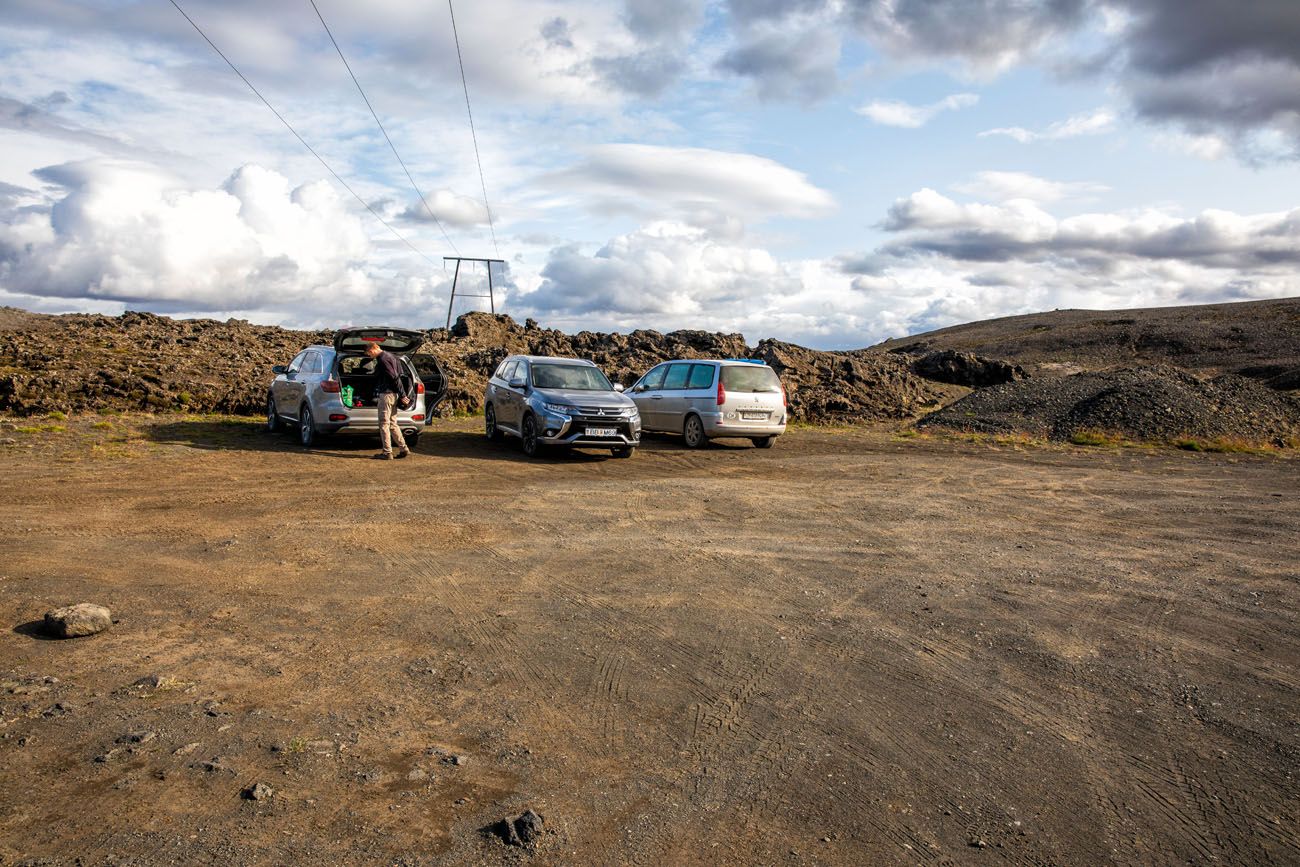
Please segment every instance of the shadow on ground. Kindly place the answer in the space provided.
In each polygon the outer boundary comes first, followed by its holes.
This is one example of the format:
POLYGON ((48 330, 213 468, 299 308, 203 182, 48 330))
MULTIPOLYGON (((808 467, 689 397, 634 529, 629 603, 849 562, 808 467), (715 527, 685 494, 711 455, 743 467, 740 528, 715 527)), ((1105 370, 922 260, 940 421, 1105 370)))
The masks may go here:
MULTIPOLYGON (((146 436, 154 442, 213 451, 306 452, 328 458, 352 460, 369 459, 378 451, 378 435, 336 435, 321 437, 313 447, 306 449, 297 442, 295 428, 271 434, 256 420, 188 419, 155 424, 147 428, 146 436)), ((507 438, 500 442, 491 442, 479 431, 439 430, 435 427, 426 429, 414 450, 414 454, 480 460, 531 461, 537 463, 597 462, 614 459, 609 451, 594 449, 572 449, 549 448, 541 455, 530 460, 520 452, 517 440, 507 438)), ((688 451, 680 436, 644 433, 640 447, 644 451, 688 451)), ((706 449, 741 450, 754 448, 748 441, 708 442, 706 449)))
POLYGON ((63 640, 56 636, 51 634, 46 629, 44 619, 39 619, 25 622, 16 626, 12 630, 13 633, 37 640, 44 641, 58 641, 63 640))

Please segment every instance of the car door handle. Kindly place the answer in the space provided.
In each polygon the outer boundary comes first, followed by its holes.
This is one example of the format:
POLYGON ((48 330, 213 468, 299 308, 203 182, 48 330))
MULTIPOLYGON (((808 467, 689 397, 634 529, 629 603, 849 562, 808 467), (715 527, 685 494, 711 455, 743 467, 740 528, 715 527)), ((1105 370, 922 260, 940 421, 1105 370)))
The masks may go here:
POLYGON ((660 400, 664 397, 660 394, 656 394, 651 396, 652 401, 653 400, 660 400))

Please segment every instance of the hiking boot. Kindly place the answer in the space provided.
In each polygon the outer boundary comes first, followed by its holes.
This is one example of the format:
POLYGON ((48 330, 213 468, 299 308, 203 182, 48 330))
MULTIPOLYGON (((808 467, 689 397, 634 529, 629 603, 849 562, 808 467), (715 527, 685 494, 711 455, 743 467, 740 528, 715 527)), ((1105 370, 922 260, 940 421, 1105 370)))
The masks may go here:
POLYGON ((391 452, 381 452, 372 456, 372 459, 381 460, 393 460, 394 458, 391 452))
POLYGON ((411 452, 410 450, 404 450, 394 456, 394 459, 402 459, 406 458, 410 456, 411 452))

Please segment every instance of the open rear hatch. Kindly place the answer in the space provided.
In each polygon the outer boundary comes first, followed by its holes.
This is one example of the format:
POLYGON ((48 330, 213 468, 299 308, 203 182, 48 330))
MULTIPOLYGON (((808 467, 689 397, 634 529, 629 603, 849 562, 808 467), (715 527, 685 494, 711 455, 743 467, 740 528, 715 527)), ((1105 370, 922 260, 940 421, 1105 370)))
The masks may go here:
POLYGON ((411 353, 418 349, 424 342, 424 334, 417 330, 371 326, 355 326, 340 329, 334 334, 334 348, 341 354, 362 354, 370 344, 378 344, 382 349, 399 355, 411 353))

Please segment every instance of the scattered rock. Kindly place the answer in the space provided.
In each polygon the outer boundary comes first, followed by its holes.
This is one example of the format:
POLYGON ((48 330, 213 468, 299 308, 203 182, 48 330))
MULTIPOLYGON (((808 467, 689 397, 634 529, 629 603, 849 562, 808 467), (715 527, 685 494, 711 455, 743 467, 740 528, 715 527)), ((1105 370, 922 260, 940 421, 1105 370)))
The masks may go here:
POLYGON ((977 837, 971 837, 968 842, 968 845, 973 848, 977 848, 982 849, 987 847, 987 842, 981 838, 977 837))
POLYGON ((44 622, 47 633, 59 638, 72 638, 92 635, 109 629, 112 624, 111 611, 104 606, 88 603, 81 603, 48 611, 44 616, 44 622))
POLYGON ((213 757, 212 759, 195 763, 192 767, 208 773, 235 773, 234 769, 225 763, 221 757, 213 757))
POLYGON ((157 689, 163 685, 166 679, 162 675, 152 674, 140 678, 131 685, 136 688, 157 689))
POLYGON ((117 743, 143 744, 153 740, 157 737, 157 733, 153 731, 138 731, 125 734, 117 739, 117 743))
POLYGON ((197 749, 201 746, 201 742, 191 742, 177 748, 173 751, 173 755, 185 755, 197 749))
POLYGON ((409 781, 421 781, 427 779, 429 775, 426 771, 420 768, 415 768, 406 775, 406 779, 409 781))
POLYGON ((261 801, 270 799, 274 793, 272 788, 268 785, 258 781, 257 783, 246 788, 241 791, 241 797, 247 800, 261 801))
POLYGON ((498 837, 507 845, 522 847, 534 845, 544 832, 544 818, 529 808, 518 816, 503 818, 484 829, 486 833, 498 837))
POLYGON ((63 702, 56 702, 55 704, 43 711, 42 716, 48 718, 63 716, 73 712, 73 706, 63 702))

